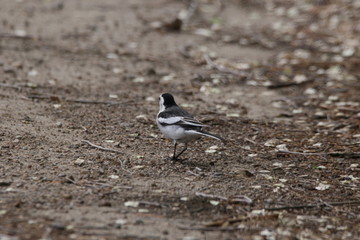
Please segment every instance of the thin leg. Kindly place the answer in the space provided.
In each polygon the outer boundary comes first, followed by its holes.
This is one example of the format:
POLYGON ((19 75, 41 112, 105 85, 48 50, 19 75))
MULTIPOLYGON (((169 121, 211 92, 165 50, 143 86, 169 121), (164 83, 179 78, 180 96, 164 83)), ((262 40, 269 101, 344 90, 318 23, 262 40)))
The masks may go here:
POLYGON ((177 143, 176 140, 174 143, 174 147, 173 158, 171 159, 176 160, 176 151, 177 143))
POLYGON ((181 154, 187 150, 187 144, 185 144, 185 146, 183 150, 174 158, 173 157, 174 160, 178 159, 178 158, 181 154))

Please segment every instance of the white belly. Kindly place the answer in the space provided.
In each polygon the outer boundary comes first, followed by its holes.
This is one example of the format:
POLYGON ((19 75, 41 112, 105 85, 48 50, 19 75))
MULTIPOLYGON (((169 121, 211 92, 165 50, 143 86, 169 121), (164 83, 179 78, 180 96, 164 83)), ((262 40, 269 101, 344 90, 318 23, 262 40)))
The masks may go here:
POLYGON ((163 126, 161 124, 157 123, 158 126, 160 130, 165 136, 167 138, 175 140, 176 142, 183 143, 187 143, 195 140, 201 137, 201 135, 191 132, 186 131, 186 130, 181 127, 175 125, 171 125, 163 126))

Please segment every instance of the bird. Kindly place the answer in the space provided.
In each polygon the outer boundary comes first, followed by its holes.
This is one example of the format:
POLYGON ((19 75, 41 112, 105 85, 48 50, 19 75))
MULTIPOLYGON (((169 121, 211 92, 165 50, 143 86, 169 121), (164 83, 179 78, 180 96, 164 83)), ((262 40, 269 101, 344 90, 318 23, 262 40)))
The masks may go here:
POLYGON ((160 108, 156 118, 156 122, 159 129, 165 136, 165 137, 174 140, 174 148, 172 160, 178 160, 181 154, 183 154, 187 149, 188 143, 194 141, 198 139, 202 136, 213 138, 221 141, 225 143, 225 139, 221 137, 202 130, 202 128, 207 126, 200 122, 189 113, 176 104, 173 96, 169 93, 164 93, 159 96, 159 106, 160 108), (176 148, 179 143, 184 143, 185 145, 184 149, 180 153, 176 154, 176 148))

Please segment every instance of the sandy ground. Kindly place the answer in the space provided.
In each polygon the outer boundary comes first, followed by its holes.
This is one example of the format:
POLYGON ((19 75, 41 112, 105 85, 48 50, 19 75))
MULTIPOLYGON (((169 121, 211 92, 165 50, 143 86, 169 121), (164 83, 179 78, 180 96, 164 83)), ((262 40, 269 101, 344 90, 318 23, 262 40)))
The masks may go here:
POLYGON ((0 239, 343 239, 360 239, 359 167, 360 121, 359 38, 360 28, 356 14, 360 7, 351 1, 321 1, 307 8, 297 6, 295 1, 221 1, 198 1, 132 0, 78 1, 32 0, 24 1, 2 0, 0 14, 0 239), (226 145, 211 139, 203 139, 191 145, 181 161, 171 162, 172 142, 164 138, 156 127, 155 118, 158 111, 158 96, 164 92, 171 92, 183 107, 212 128, 208 130, 227 139, 226 145), (181 30, 173 22, 179 14, 183 17, 181 30), (336 27, 325 25, 326 21, 338 21, 336 27), (105 148, 93 147, 89 143, 105 148))

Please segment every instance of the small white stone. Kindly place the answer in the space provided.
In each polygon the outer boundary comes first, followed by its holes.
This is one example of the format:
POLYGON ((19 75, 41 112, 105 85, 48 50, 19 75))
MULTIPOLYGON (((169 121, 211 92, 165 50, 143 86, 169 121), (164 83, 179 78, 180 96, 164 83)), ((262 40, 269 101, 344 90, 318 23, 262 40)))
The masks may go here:
POLYGON ((264 216, 265 214, 265 209, 260 209, 262 210, 255 210, 251 211, 251 214, 249 215, 254 216, 264 216))
POLYGON ((355 168, 359 167, 359 164, 357 163, 353 164, 352 165, 351 163, 350 168, 355 168))
POLYGON ((237 69, 244 70, 250 69, 250 64, 248 63, 237 63, 236 66, 237 69))
POLYGON ((188 108, 193 108, 196 106, 193 104, 184 103, 179 105, 181 105, 181 107, 188 108))
POLYGON ((163 26, 162 22, 158 21, 152 21, 154 22, 150 22, 150 27, 156 29, 158 29, 162 27, 163 26))
POLYGON ((219 201, 211 200, 209 201, 211 205, 215 206, 219 205, 220 202, 219 201))
POLYGON ((207 153, 214 153, 218 151, 215 149, 208 149, 204 151, 207 153))
POLYGON ((118 55, 114 53, 108 53, 106 56, 106 58, 111 59, 118 59, 118 55))
POLYGON ((319 142, 314 144, 311 146, 319 148, 322 147, 323 144, 319 142))
POLYGON ((274 147, 280 143, 281 142, 277 139, 271 139, 267 140, 264 144, 266 146, 270 147, 274 147))
POLYGON ((211 37, 213 35, 213 31, 212 31, 208 29, 202 28, 198 28, 200 29, 197 29, 193 32, 197 35, 198 35, 206 37, 211 37))
POLYGON ((128 45, 129 48, 134 49, 138 47, 138 44, 135 42, 130 42, 128 45))
POLYGON ((76 159, 74 163, 77 165, 81 166, 85 161, 85 160, 81 158, 77 158, 79 159, 76 159))
POLYGON ((114 179, 119 179, 119 176, 117 175, 110 175, 109 178, 114 179))
POLYGON ((342 56, 346 57, 350 57, 354 55, 355 51, 355 49, 353 48, 345 48, 342 52, 342 56))
POLYGON ((186 236, 181 239, 183 240, 199 240, 199 239, 193 236, 186 236))
POLYGON ((291 112, 294 114, 300 114, 304 112, 305 111, 301 108, 297 109, 295 109, 291 112))
POLYGON ((147 213, 150 211, 147 209, 138 209, 138 212, 141 213, 147 213))
POLYGON ((146 101, 150 102, 154 102, 155 100, 155 98, 153 97, 148 97, 147 96, 146 101))
POLYGON ((21 29, 17 29, 16 31, 15 29, 15 35, 19 37, 26 37, 27 36, 27 32, 26 31, 21 29))
POLYGON ((311 54, 309 51, 301 49, 298 49, 294 51, 294 56, 298 58, 305 59, 306 59, 310 58, 311 54))
POLYGON ((133 79, 133 82, 136 83, 141 83, 145 81, 145 78, 143 77, 137 77, 133 79))
POLYGON ((123 225, 127 223, 128 222, 124 219, 117 219, 115 222, 115 224, 119 225, 123 225))
POLYGON ((280 144, 276 146, 276 150, 281 151, 288 151, 287 146, 286 148, 286 144, 280 144))
POLYGON ((170 75, 163 76, 161 79, 161 81, 166 82, 168 82, 174 80, 175 76, 175 74, 168 74, 170 75))
POLYGON ((128 201, 124 203, 124 206, 129 207, 134 207, 134 208, 138 207, 140 203, 137 201, 128 201))
POLYGON ((307 77, 306 76, 302 74, 297 74, 299 75, 295 75, 294 80, 296 83, 302 83, 306 81, 307 81, 307 77))
POLYGON ((34 69, 28 72, 28 76, 32 76, 30 77, 37 76, 38 75, 38 71, 34 69))
POLYGON ((323 183, 319 183, 319 185, 315 187, 316 190, 323 191, 328 189, 332 186, 331 185, 323 183))
POLYGON ((317 90, 313 88, 307 88, 304 92, 304 94, 308 95, 312 95, 317 93, 317 90))
POLYGON ((332 95, 328 97, 328 100, 333 101, 338 101, 339 100, 339 96, 333 95, 332 95))
POLYGON ((225 115, 228 117, 240 117, 240 114, 236 113, 229 113, 225 115))
POLYGON ((124 69, 118 68, 113 68, 112 70, 114 74, 119 74, 124 73, 124 69))

